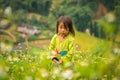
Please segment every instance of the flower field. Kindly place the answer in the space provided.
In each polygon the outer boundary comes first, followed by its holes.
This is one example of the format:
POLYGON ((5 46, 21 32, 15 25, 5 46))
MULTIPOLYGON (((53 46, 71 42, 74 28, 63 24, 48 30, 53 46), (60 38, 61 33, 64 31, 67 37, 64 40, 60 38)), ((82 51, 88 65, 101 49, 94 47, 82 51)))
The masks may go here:
POLYGON ((97 45, 95 49, 91 50, 80 51, 76 51, 74 54, 72 61, 61 64, 56 64, 52 62, 51 57, 51 53, 49 50, 45 49, 41 49, 34 47, 31 48, 31 49, 24 51, 18 51, 10 53, 8 53, 0 55, 0 80, 119 80, 120 78, 120 54, 106 53, 106 48, 109 48, 104 46, 103 47, 104 42, 102 43, 97 45))
POLYGON ((6 49, 8 49, 8 51, 4 49, 1 48, 0 61, 0 80, 119 80, 120 78, 120 51, 118 51, 118 49, 112 46, 111 43, 104 40, 100 40, 93 37, 87 36, 85 34, 79 33, 81 34, 77 34, 75 38, 76 42, 76 50, 73 54, 72 59, 72 61, 63 62, 62 64, 53 63, 51 59, 52 55, 53 56, 52 52, 48 50, 48 45, 41 48, 36 47, 32 45, 33 46, 27 46, 30 47, 22 50, 17 50, 9 52, 11 49, 9 50, 9 45, 7 45, 6 49))

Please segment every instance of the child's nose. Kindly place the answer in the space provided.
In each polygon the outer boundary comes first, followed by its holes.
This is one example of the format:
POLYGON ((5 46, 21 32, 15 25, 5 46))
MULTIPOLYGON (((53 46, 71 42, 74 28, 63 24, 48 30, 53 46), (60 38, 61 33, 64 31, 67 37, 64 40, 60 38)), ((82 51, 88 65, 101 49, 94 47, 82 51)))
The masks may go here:
POLYGON ((62 31, 65 31, 64 27, 63 29, 62 27, 62 31))

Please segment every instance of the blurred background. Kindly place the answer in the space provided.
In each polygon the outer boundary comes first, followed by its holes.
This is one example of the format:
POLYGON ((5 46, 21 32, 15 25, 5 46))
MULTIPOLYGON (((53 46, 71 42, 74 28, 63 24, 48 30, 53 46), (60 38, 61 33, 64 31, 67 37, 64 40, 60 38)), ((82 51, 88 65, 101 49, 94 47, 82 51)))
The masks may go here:
POLYGON ((120 0, 0 0, 0 80, 19 80, 17 79, 24 80, 50 80, 48 79, 55 80, 120 80, 120 0), (53 54, 48 49, 49 44, 52 37, 56 31, 56 22, 59 16, 64 15, 71 17, 75 30, 75 51, 72 55, 72 61, 66 62, 62 65, 54 64, 51 60, 53 54))
MULTIPOLYGON (((70 17, 72 20, 77 34, 76 39, 79 45, 77 46, 87 47, 83 44, 85 44, 85 39, 87 43, 88 42, 90 41, 89 39, 92 37, 99 39, 103 39, 108 41, 113 46, 118 49, 119 53, 120 51, 119 49, 120 47, 120 0, 83 0, 34 0, 0 0, 0 48, 1 48, 0 52, 4 51, 5 50, 12 51, 10 50, 16 49, 20 46, 24 47, 23 48, 27 46, 28 45, 23 42, 27 42, 32 46, 36 46, 40 48, 44 47, 45 45, 49 45, 50 40, 53 35, 55 32, 57 18, 62 15, 66 15, 70 17)), ((94 39, 90 39, 93 41, 94 43, 94 39)), ((86 45, 91 45, 90 43, 86 45)))

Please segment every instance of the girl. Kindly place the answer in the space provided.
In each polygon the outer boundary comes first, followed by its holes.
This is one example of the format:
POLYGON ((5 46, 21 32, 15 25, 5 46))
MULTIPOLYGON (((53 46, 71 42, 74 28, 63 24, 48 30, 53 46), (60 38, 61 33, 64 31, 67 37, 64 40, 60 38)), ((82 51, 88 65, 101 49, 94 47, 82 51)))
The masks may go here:
POLYGON ((71 60, 72 56, 72 55, 74 52, 74 38, 75 34, 72 22, 70 18, 66 16, 60 16, 57 21, 56 29, 56 33, 53 37, 50 43, 49 49, 52 50, 54 50, 56 52, 56 56, 58 57, 54 57, 51 59, 55 62, 61 63, 65 60, 71 60))

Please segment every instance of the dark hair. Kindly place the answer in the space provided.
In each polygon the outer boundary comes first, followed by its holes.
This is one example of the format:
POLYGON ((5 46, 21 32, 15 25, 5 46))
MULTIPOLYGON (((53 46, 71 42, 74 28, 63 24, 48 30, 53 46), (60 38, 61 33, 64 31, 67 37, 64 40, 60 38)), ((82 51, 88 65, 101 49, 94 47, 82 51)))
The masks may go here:
POLYGON ((63 23, 66 29, 67 29, 67 26, 69 28, 69 32, 74 36, 75 36, 75 31, 74 30, 72 21, 69 17, 65 16, 60 16, 57 21, 56 30, 57 34, 58 32, 58 27, 61 22, 63 23))

